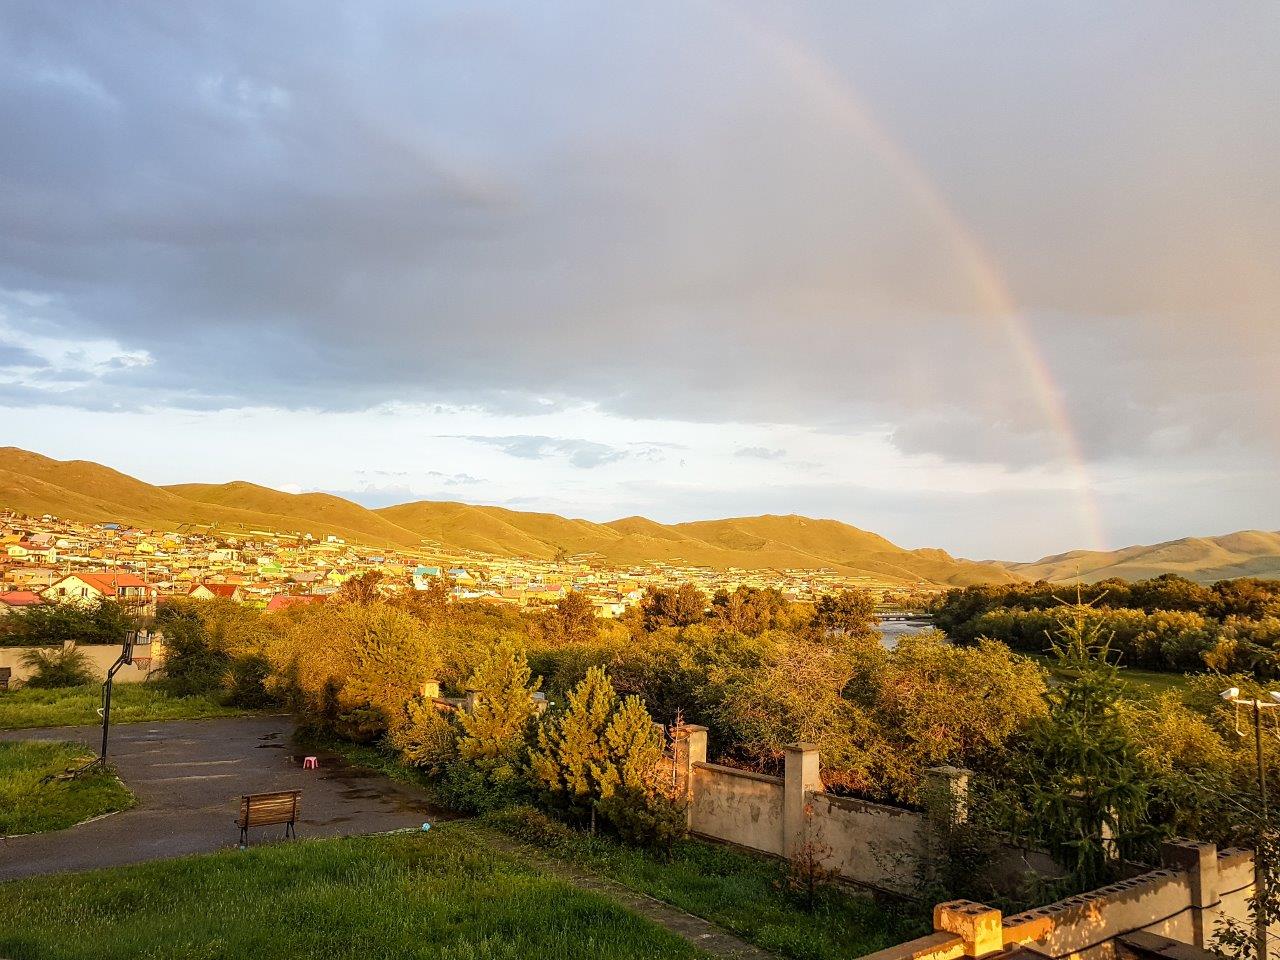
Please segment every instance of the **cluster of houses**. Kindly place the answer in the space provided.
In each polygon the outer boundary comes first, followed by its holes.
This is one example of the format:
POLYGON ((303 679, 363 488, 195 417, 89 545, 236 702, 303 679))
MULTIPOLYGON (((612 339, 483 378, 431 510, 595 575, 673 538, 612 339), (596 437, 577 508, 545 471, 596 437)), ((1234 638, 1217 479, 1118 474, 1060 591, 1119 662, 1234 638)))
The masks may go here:
POLYGON ((590 556, 553 561, 449 551, 425 541, 420 549, 395 549, 349 543, 338 537, 295 533, 193 529, 184 524, 175 530, 138 529, 119 522, 81 523, 48 515, 33 517, 0 511, 0 616, 19 608, 50 602, 92 603, 105 598, 150 608, 162 597, 222 598, 275 610, 292 604, 314 602, 336 593, 346 579, 372 571, 382 573, 384 590, 425 590, 444 578, 454 597, 532 608, 554 604, 571 590, 587 595, 601 618, 615 618, 641 599, 647 586, 672 586, 691 582, 709 593, 741 586, 774 587, 799 600, 855 586, 875 588, 880 585, 822 570, 723 570, 659 563, 614 569, 590 556))

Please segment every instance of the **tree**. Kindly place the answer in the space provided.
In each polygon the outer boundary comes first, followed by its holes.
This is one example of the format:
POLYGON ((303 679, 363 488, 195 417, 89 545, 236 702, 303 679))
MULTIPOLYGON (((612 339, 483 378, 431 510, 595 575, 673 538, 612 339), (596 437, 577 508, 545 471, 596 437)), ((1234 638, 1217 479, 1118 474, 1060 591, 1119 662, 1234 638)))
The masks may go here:
POLYGON ((704 620, 707 605, 706 596, 691 583, 682 583, 678 589, 647 587, 640 604, 642 630, 651 632, 667 627, 683 628, 704 620))
POLYGON ((576 814, 590 814, 594 823, 595 804, 602 794, 601 773, 609 769, 608 756, 604 735, 619 700, 603 668, 592 667, 581 682, 568 695, 564 712, 545 720, 538 732, 537 747, 530 752, 531 771, 535 779, 554 799, 576 814))
POLYGON ((1109 880, 1121 855, 1139 860, 1147 851, 1143 848, 1158 832, 1149 821, 1148 808, 1160 776, 1145 762, 1138 744, 1128 736, 1123 717, 1123 686, 1101 627, 1076 606, 1060 624, 1053 646, 1059 682, 1046 693, 1047 715, 1032 725, 1024 742, 1012 755, 1009 792, 1004 798, 1015 831, 1041 844, 1069 872, 1071 883, 1078 890, 1089 889, 1109 880))
POLYGON ((462 733, 458 740, 458 754, 464 760, 514 768, 522 761, 526 749, 530 722, 534 714, 533 695, 540 685, 540 680, 533 680, 524 652, 509 642, 502 642, 476 667, 469 684, 474 703, 472 710, 461 714, 459 719, 462 733))
POLYGON ((406 703, 403 715, 388 733, 388 744, 397 751, 404 762, 434 774, 442 773, 446 767, 457 756, 456 733, 453 725, 437 708, 435 704, 420 697, 415 697, 406 703))
POLYGON ((732 592, 719 589, 712 598, 710 612, 712 620, 722 629, 749 635, 756 635, 771 629, 784 628, 790 625, 792 604, 775 588, 759 589, 740 585, 732 592))
POLYGON ((349 577, 341 584, 337 596, 339 600, 347 602, 367 605, 375 602, 381 598, 380 588, 385 575, 379 570, 370 570, 363 573, 349 577))
POLYGON ((811 628, 820 635, 833 636, 854 636, 867 634, 873 631, 875 623, 875 597, 865 590, 844 590, 837 594, 826 594, 819 598, 815 604, 811 628))
POLYGON ((598 638, 599 626, 593 605, 585 594, 575 591, 568 591, 557 603, 553 610, 544 615, 541 622, 543 635, 549 643, 559 646, 591 643, 598 638))
POLYGON ((612 714, 604 731, 605 761, 593 774, 600 785, 601 799, 607 798, 616 792, 624 790, 643 795, 652 791, 654 773, 662 759, 664 750, 663 736, 639 697, 631 696, 625 698, 612 714))
POLYGON ((95 603, 85 606, 68 603, 57 603, 34 606, 6 617, 3 622, 5 644, 16 646, 61 646, 67 643, 87 645, 99 644, 119 646, 123 644, 127 633, 136 626, 133 610, 113 600, 101 599, 95 603))
POLYGON ((406 702, 418 693, 425 681, 435 679, 439 661, 434 639, 422 622, 403 611, 381 601, 365 607, 353 605, 344 610, 343 619, 351 649, 351 670, 344 689, 347 699, 355 706, 368 706, 382 714, 383 727, 400 714, 406 702))

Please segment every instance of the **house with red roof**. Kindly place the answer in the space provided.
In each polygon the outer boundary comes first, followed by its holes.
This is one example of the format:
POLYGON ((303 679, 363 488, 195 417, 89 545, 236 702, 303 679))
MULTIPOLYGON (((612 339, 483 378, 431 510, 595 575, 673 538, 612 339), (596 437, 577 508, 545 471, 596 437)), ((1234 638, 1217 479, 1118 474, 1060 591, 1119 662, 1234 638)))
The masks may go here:
POLYGON ((323 596, 311 595, 278 595, 271 598, 266 607, 266 612, 276 612, 293 606, 320 603, 324 602, 327 598, 323 596))
POLYGON ((45 601, 34 591, 21 590, 17 591, 0 592, 0 617, 6 616, 13 612, 43 605, 45 601))
POLYGON ((64 576, 39 593, 45 601, 89 605, 105 600, 142 607, 142 613, 154 613, 156 588, 135 574, 118 572, 102 573, 75 573, 64 576))
POLYGON ((231 583, 215 583, 207 582, 198 584, 191 588, 187 595, 192 598, 209 600, 216 599, 228 599, 237 602, 243 602, 243 592, 239 584, 231 583))

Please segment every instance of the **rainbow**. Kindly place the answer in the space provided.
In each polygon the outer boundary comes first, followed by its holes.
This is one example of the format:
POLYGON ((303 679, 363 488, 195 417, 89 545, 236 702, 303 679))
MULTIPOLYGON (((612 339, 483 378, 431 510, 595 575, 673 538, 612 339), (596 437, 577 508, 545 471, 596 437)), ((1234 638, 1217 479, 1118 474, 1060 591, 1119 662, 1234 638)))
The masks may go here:
POLYGON ((817 54, 793 38, 773 30, 729 2, 712 2, 727 18, 808 93, 829 118, 864 143, 941 230, 970 278, 984 318, 997 325, 1019 359, 1028 388, 1070 471, 1080 521, 1093 549, 1106 549, 1106 538, 1087 463, 1061 391, 992 256, 956 213, 936 185, 914 158, 885 130, 848 82, 817 54))

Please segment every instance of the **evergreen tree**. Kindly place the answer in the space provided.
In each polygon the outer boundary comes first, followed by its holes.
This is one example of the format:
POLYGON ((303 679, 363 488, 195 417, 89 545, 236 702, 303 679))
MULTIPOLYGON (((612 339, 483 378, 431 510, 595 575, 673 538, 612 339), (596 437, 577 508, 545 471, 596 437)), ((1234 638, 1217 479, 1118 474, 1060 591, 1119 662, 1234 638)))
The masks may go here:
POLYGON ((638 791, 644 793, 652 789, 654 772, 663 757, 664 746, 662 734, 638 696, 628 696, 613 713, 604 731, 605 762, 593 772, 600 787, 600 799, 608 797, 618 790, 638 791))
POLYGON ((519 762, 525 749, 529 724, 534 712, 533 695, 540 685, 540 679, 531 682, 531 673, 524 652, 509 641, 501 641, 475 668, 468 687, 474 694, 473 710, 460 714, 462 734, 458 742, 458 754, 463 760, 519 762))
POLYGON ((610 766, 605 734, 618 703, 617 695, 603 668, 597 666, 589 669, 584 679, 568 694, 566 708, 562 713, 547 720, 539 730, 537 747, 530 752, 531 769, 536 781, 557 799, 578 813, 593 812, 595 803, 602 794, 601 776, 607 775, 610 766))
POLYGON ((1032 725, 1023 749, 1017 752, 1012 779, 1016 827, 1047 847, 1053 857, 1070 872, 1073 886, 1086 890, 1108 880, 1119 855, 1138 856, 1141 846, 1156 833, 1148 819, 1148 806, 1160 778, 1143 760, 1138 743, 1129 736, 1120 714, 1125 690, 1100 625, 1077 606, 1070 619, 1062 622, 1053 646, 1059 682, 1046 693, 1048 715, 1032 725))

